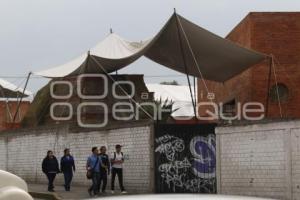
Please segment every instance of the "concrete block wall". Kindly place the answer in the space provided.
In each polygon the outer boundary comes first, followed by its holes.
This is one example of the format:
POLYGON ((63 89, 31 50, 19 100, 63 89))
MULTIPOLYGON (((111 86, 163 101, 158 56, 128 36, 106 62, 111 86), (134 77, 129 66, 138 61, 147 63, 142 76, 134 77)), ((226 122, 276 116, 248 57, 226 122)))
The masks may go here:
POLYGON ((7 159, 6 161, 7 152, 6 139, 5 137, 0 137, 0 169, 2 169, 6 170, 7 159))
POLYGON ((300 128, 293 128, 295 129, 291 129, 291 147, 290 145, 291 153, 291 158, 292 156, 291 165, 292 176, 291 185, 291 191, 295 199, 300 199, 300 128))
MULTIPOLYGON (((91 153, 91 149, 94 145, 99 147, 103 145, 107 146, 109 155, 113 153, 116 144, 124 145, 122 150, 126 159, 124 165, 124 180, 125 186, 128 191, 142 193, 152 192, 152 162, 151 155, 153 151, 151 143, 152 139, 152 125, 145 125, 129 128, 123 128, 85 132, 75 132, 69 131, 68 127, 52 128, 48 128, 36 130, 23 130, 19 132, 12 132, 3 134, 0 138, 0 168, 11 172, 25 179, 26 181, 34 183, 46 183, 46 178, 41 169, 41 163, 46 154, 47 150, 52 149, 59 160, 62 157, 64 148, 70 148, 71 152, 75 159, 76 168, 76 172, 73 180, 73 184, 80 185, 88 185, 92 182, 86 179, 86 172, 85 167, 87 158, 91 153)), ((63 176, 59 173, 55 183, 59 185, 63 185, 63 176)), ((107 188, 110 189, 110 177, 107 188)), ((116 189, 118 189, 118 181, 116 181, 116 189)))
POLYGON ((247 195, 251 196, 268 197, 279 199, 283 199, 300 200, 300 121, 287 121, 285 122, 275 122, 256 124, 252 125, 220 127, 216 127, 217 147, 217 179, 218 193, 224 194, 247 195))

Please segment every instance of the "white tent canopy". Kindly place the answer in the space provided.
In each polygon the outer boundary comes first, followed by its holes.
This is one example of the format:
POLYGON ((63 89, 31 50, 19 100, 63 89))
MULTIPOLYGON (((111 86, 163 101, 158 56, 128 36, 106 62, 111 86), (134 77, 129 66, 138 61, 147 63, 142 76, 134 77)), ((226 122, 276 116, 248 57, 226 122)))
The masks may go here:
POLYGON ((196 25, 175 13, 173 14, 166 24, 156 36, 148 40, 137 42, 130 42, 113 33, 109 35, 95 47, 91 49, 89 53, 84 54, 65 64, 46 70, 34 73, 34 74, 50 78, 61 77, 76 75, 83 73, 109 73, 129 65, 140 57, 145 56, 158 63, 177 71, 198 77, 219 82, 223 82, 240 73, 244 70, 264 59, 266 55, 239 46, 204 29, 196 25))
MULTIPOLYGON (((190 93, 189 86, 181 85, 173 85, 153 84, 147 84, 147 89, 148 87, 149 92, 153 92, 155 100, 162 100, 162 102, 166 101, 167 100, 171 101, 172 99, 173 104, 172 108, 174 112, 173 111, 171 115, 174 117, 187 117, 194 116, 194 111, 193 104, 190 97, 190 93)), ((193 98, 198 95, 193 94, 193 98)), ((194 90, 193 86, 191 90, 194 90)))
MULTIPOLYGON (((113 71, 114 71, 127 65, 139 58, 142 51, 147 45, 151 40, 138 42, 134 42, 128 41, 122 38, 115 33, 111 33, 101 42, 93 48, 88 52, 62 65, 46 70, 34 73, 34 74, 46 77, 54 78, 55 77, 63 77, 77 73, 89 71, 93 73, 98 72, 104 72, 96 63, 88 64, 88 62, 93 62, 93 59, 88 59, 89 55, 94 56, 97 60, 101 60, 100 62, 104 64, 106 60, 112 63, 113 71), (90 67, 92 69, 86 69, 90 67)), ((111 72, 107 66, 105 68, 111 72)))

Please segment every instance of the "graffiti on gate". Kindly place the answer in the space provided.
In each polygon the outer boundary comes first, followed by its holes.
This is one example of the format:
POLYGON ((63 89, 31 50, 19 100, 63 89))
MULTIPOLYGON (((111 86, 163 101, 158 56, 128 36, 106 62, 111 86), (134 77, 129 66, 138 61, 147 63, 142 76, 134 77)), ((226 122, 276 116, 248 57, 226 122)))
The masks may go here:
POLYGON ((190 143, 190 151, 194 158, 193 166, 192 168, 195 175, 201 178, 214 177, 215 177, 216 158, 215 141, 215 136, 210 134, 206 137, 201 136, 197 136, 192 139, 190 143))
POLYGON ((160 147, 159 145, 155 150, 155 152, 158 152, 165 155, 169 161, 173 161, 175 157, 176 152, 182 152, 185 148, 184 140, 180 139, 180 138, 169 135, 166 135, 162 136, 157 139, 156 140, 157 143, 160 143, 160 147))
POLYGON ((177 133, 177 136, 167 133, 155 139, 156 146, 155 151, 162 159, 164 161, 159 163, 157 171, 159 174, 161 181, 167 185, 169 191, 174 192, 192 192, 215 193, 215 177, 216 159, 215 138, 215 134, 210 134, 204 137, 204 136, 195 135, 190 138, 180 138, 177 133))

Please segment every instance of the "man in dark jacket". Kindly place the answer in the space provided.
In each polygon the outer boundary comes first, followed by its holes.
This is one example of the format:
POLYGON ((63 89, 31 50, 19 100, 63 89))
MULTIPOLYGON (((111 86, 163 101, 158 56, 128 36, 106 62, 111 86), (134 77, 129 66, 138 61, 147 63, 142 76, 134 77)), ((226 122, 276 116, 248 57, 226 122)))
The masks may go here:
POLYGON ((70 151, 69 149, 65 149, 64 151, 64 155, 61 159, 61 171, 62 171, 64 175, 64 180, 65 182, 64 186, 66 191, 70 191, 70 186, 73 176, 73 170, 75 173, 75 164, 73 156, 70 155, 70 151))
POLYGON ((43 160, 42 164, 42 168, 43 174, 44 172, 48 179, 48 191, 50 192, 54 192, 54 187, 53 183, 57 173, 59 173, 59 167, 58 162, 56 158, 51 150, 50 149, 47 153, 47 155, 43 160))
POLYGON ((103 181, 102 190, 101 188, 102 193, 105 193, 107 182, 107 177, 110 173, 110 163, 108 155, 106 153, 106 147, 104 146, 103 145, 100 149, 100 155, 99 153, 102 163, 100 167, 100 174, 101 180, 100 178, 100 183, 99 188, 101 184, 101 181, 103 181))

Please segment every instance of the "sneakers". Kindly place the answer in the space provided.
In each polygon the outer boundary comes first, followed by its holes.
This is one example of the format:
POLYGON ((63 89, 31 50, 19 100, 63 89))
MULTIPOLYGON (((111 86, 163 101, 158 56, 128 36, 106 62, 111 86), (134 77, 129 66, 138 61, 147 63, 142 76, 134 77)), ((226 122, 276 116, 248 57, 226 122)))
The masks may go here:
MULTIPOLYGON (((127 194, 127 191, 123 190, 122 192, 121 190, 121 194, 127 194)), ((115 191, 113 190, 111 190, 111 194, 115 194, 115 191)))
POLYGON ((70 187, 69 186, 65 186, 65 191, 70 191, 70 187))

